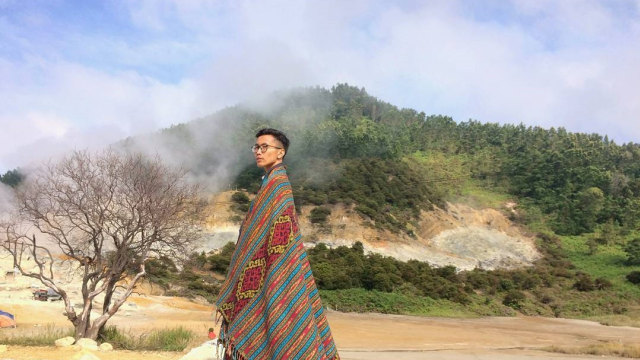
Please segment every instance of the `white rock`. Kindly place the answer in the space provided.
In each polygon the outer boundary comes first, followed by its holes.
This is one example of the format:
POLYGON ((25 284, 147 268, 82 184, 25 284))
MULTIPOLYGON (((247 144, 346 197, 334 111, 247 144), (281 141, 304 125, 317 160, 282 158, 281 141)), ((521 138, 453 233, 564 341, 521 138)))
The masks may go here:
POLYGON ((194 348, 188 353, 184 356, 178 360, 217 360, 219 359, 217 355, 217 350, 216 346, 209 344, 205 344, 195 348, 194 348))
POLYGON ((0 345, 0 353, 3 353, 7 351, 8 349, 7 345, 0 345))
POLYGON ((99 357, 85 349, 79 352, 75 355, 73 356, 72 360, 101 360, 99 357))
POLYGON ((99 350, 102 351, 111 351, 113 350, 113 346, 109 343, 102 343, 101 345, 100 343, 99 350))
POLYGON ((82 349, 93 350, 97 351, 98 350, 98 346, 96 341, 89 338, 81 338, 74 344, 78 346, 82 349))
POLYGON ((68 347, 74 344, 75 340, 73 337, 64 337, 66 338, 62 338, 55 341, 55 345, 58 347, 68 347))

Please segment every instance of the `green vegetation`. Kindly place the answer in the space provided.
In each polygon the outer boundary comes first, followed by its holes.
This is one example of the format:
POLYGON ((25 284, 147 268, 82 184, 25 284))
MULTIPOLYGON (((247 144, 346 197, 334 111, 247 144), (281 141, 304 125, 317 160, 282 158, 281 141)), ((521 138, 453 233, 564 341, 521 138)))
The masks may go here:
POLYGON ((182 351, 192 344, 196 340, 196 336, 192 331, 182 327, 154 330, 147 333, 138 334, 134 334, 130 332, 123 332, 114 326, 106 326, 98 336, 98 342, 106 342, 112 344, 116 349, 131 350, 166 351, 182 351))
POLYGON ((231 209, 239 213, 244 214, 249 210, 249 206, 250 200, 246 193, 245 193, 241 191, 237 191, 231 196, 231 200, 233 204, 231 209))
POLYGON ((626 279, 630 282, 634 284, 640 284, 640 271, 633 271, 626 275, 626 279))
MULTIPOLYGON (((616 281, 612 274, 593 272, 589 274, 571 264, 568 256, 574 255, 562 248, 562 239, 541 234, 541 249, 545 254, 544 258, 535 263, 533 267, 519 270, 479 270, 457 272, 454 267, 432 268, 429 264, 413 260, 404 262, 376 254, 364 254, 362 244, 357 243, 350 247, 341 246, 331 250, 322 243, 307 251, 318 287, 330 296, 329 306, 350 311, 369 311, 414 314, 425 312, 433 315, 433 302, 440 302, 435 307, 445 314, 444 305, 452 312, 459 313, 456 309, 461 306, 465 307, 464 315, 487 315, 508 314, 513 310, 532 315, 583 317, 609 313, 624 314, 637 305, 637 297, 620 281, 616 281)), ((625 269, 620 267, 614 274, 620 278, 625 269)))
POLYGON ((16 187, 17 186, 24 180, 24 176, 20 169, 13 169, 15 170, 10 170, 5 173, 4 175, 0 175, 0 182, 12 187, 16 187))
POLYGON ((46 326, 32 329, 28 332, 19 332, 15 334, 7 332, 0 332, 0 344, 10 345, 31 346, 50 346, 54 344, 55 340, 66 337, 74 337, 74 332, 73 328, 63 328, 57 327, 53 324, 47 324, 46 326))
POLYGON ((230 263, 231 258, 235 249, 235 243, 229 242, 224 246, 219 253, 209 256, 206 261, 209 265, 209 269, 222 275, 226 275, 227 270, 230 263))
POLYGON ((151 284, 159 286, 164 290, 166 295, 171 296, 181 296, 189 298, 194 298, 198 295, 210 302, 214 302, 221 283, 219 279, 225 274, 235 245, 231 242, 223 249, 221 254, 212 254, 208 256, 203 253, 193 253, 183 265, 180 271, 173 261, 166 257, 159 259, 151 259, 146 262, 145 267, 147 274, 147 279, 151 284), (215 272, 219 272, 217 276, 215 272))
MULTIPOLYGON (((420 213, 451 200, 464 201, 473 206, 501 209, 515 222, 537 236, 537 244, 544 257, 528 269, 460 272, 451 268, 434 269, 422 262, 402 262, 376 255, 365 255, 360 247, 329 249, 320 245, 309 251, 312 268, 328 304, 358 311, 389 311, 393 304, 404 313, 421 313, 420 309, 447 308, 456 313, 459 305, 475 314, 523 313, 559 316, 617 319, 638 316, 640 287, 632 282, 639 270, 637 232, 640 221, 640 145, 632 143, 618 145, 602 135, 573 133, 561 128, 546 129, 522 125, 483 123, 472 120, 457 123, 447 116, 427 114, 410 109, 400 109, 367 94, 366 90, 339 83, 330 89, 310 88, 276 94, 278 105, 263 114, 242 106, 225 109, 210 117, 168 129, 159 135, 163 142, 192 155, 192 168, 205 173, 221 164, 210 148, 192 146, 194 133, 206 133, 222 121, 229 125, 224 136, 211 143, 224 148, 229 153, 245 154, 247 162, 238 161, 237 176, 232 184, 240 190, 232 200, 239 215, 248 205, 245 192, 256 193, 260 184, 261 170, 249 163, 248 147, 257 129, 267 126, 283 129, 293 141, 286 160, 298 210, 303 206, 313 206, 309 221, 323 228, 332 204, 343 204, 357 212, 367 225, 411 237, 420 213)), ((177 280, 180 289, 187 289, 195 294, 215 293, 218 278, 226 272, 231 247, 216 255, 196 254, 177 280)))
POLYGON ((596 344, 583 347, 566 347, 552 346, 543 350, 551 352, 570 354, 586 354, 600 356, 614 356, 624 358, 640 358, 640 346, 636 344, 627 344, 616 342, 606 342, 601 344, 596 344))
POLYGON ((640 265, 640 238, 636 238, 627 243, 623 250, 627 253, 626 265, 640 265))
POLYGON ((322 206, 320 207, 316 207, 312 209, 310 215, 310 219, 311 223, 318 224, 325 224, 329 215, 331 214, 331 210, 327 207, 322 206))
POLYGON ((389 293, 375 290, 371 291, 359 288, 340 290, 321 290, 320 293, 324 306, 336 310, 346 312, 374 312, 390 314, 402 314, 426 316, 453 317, 472 317, 492 315, 502 316, 515 314, 514 312, 499 306, 477 308, 479 307, 467 306, 442 299, 437 300, 427 297, 408 294, 401 291, 389 293))

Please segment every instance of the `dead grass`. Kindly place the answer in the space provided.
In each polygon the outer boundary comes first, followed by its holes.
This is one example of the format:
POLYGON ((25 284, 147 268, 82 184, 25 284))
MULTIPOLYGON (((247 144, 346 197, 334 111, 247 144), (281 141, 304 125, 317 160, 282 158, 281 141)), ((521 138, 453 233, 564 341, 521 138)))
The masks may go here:
POLYGON ((551 352, 570 354, 582 354, 602 356, 616 356, 626 358, 640 358, 640 344, 629 344, 610 342, 605 342, 607 343, 595 344, 583 347, 571 347, 553 346, 542 349, 551 352))
POLYGON ((40 327, 11 329, 11 332, 0 331, 0 344, 28 346, 50 346, 54 344, 55 340, 69 336, 73 336, 74 332, 73 328, 67 327, 60 327, 50 323, 40 327))
POLYGON ((629 309, 625 314, 616 314, 604 315, 589 317, 588 320, 595 321, 608 326, 625 326, 636 327, 640 328, 640 307, 634 307, 629 309))

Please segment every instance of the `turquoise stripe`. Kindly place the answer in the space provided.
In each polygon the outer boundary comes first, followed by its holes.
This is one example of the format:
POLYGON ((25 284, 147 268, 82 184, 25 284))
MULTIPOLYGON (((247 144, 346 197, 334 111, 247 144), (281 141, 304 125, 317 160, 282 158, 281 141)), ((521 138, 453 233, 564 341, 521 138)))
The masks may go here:
POLYGON ((267 305, 268 309, 272 307, 273 303, 277 300, 282 292, 286 289, 287 285, 291 282, 293 277, 297 275, 300 271, 301 265, 297 265, 295 268, 289 275, 282 283, 282 284, 274 294, 269 301, 267 305))
MULTIPOLYGON (((294 202, 292 198, 285 198, 281 206, 276 209, 266 223, 267 225, 263 231, 254 242, 250 254, 254 254, 253 253, 257 244, 260 243, 265 234, 269 231, 275 217, 279 215, 280 211, 284 205, 290 202, 294 202)), ((256 216, 253 221, 251 225, 245 231, 242 238, 237 241, 236 246, 242 248, 248 240, 247 239, 248 235, 251 231, 255 225, 255 222, 262 216, 256 216)), ((272 194, 262 207, 259 209, 258 215, 262 213, 266 205, 275 194, 272 194)), ((236 262, 238 257, 240 253, 239 251, 234 253, 234 258, 232 258, 231 263, 236 262)), ((243 259, 241 269, 248 260, 249 259, 243 259)), ((235 274, 234 283, 237 278, 238 274, 235 274)), ((283 184, 278 186, 284 186, 283 184)))
MULTIPOLYGON (((245 245, 246 239, 253 228, 255 224, 258 219, 262 218, 261 214, 263 213, 266 206, 270 203, 272 198, 278 193, 280 188, 290 183, 286 182, 282 182, 275 187, 257 212, 252 222, 245 230, 242 234, 241 239, 240 237, 236 243, 237 246, 245 245)), ((234 252, 234 257, 231 259, 232 263, 236 261, 238 255, 239 257, 239 252, 234 252)), ((273 214, 270 220, 270 222, 273 218, 273 214)), ((273 213, 277 215, 277 212, 273 213)), ((256 195, 259 196, 260 194, 256 195)))
MULTIPOLYGON (((314 321, 313 326, 314 324, 312 334, 305 345, 298 353, 295 358, 299 359, 301 355, 298 354, 304 354, 311 344, 311 342, 318 338, 318 328, 316 323, 314 321)), ((319 345, 318 352, 318 357, 319 355, 322 359, 323 347, 321 340, 319 345)))
MULTIPOLYGON (((257 211, 253 221, 245 230, 242 235, 237 241, 237 245, 243 245, 248 235, 252 231, 248 231, 254 227, 256 221, 261 218, 261 214, 264 212, 264 208, 279 191, 280 188, 287 185, 290 185, 288 181, 284 181, 276 186, 272 191, 272 192, 267 198, 264 202, 262 206, 257 211)), ((235 261, 237 256, 239 256, 239 253, 234 253, 234 257, 232 259, 232 264, 234 260, 235 261)), ((257 198, 261 195, 260 191, 256 196, 257 198)), ((250 207, 252 208, 254 204, 253 200, 250 207)))
MULTIPOLYGON (((283 202, 274 212, 274 214, 268 222, 269 225, 265 227, 264 231, 258 236, 257 241, 254 241, 248 257, 243 260, 238 269, 243 269, 245 265, 249 260, 255 252, 257 246, 262 243, 262 240, 269 231, 272 225, 274 217, 279 214, 282 209, 289 204, 293 202, 293 198, 286 198, 283 202)), ((233 288, 233 286, 229 286, 223 294, 218 297, 218 301, 225 299, 233 288)), ((239 271, 234 274, 234 278, 229 282, 232 284, 236 284, 241 271, 239 271)), ((236 245, 237 246, 241 246, 244 244, 236 245)), ((217 301, 216 303, 218 306, 219 304, 217 301)))
POLYGON ((278 317, 270 327, 268 330, 270 334, 271 333, 274 332, 275 328, 282 322, 283 318, 289 314, 293 306, 297 305, 297 301, 303 296, 305 288, 303 287, 302 286, 296 295, 288 305, 278 317))
POLYGON ((326 354, 328 354, 333 353, 335 349, 335 345, 334 341, 331 341, 330 345, 332 345, 327 349, 326 354))
POLYGON ((329 332, 329 328, 327 325, 322 331, 320 335, 322 337, 323 337, 329 332))
POLYGON ((312 336, 310 336, 307 342, 298 352, 294 358, 295 359, 299 359, 310 346, 313 340, 314 341, 317 337, 317 333, 314 329, 312 336))
POLYGON ((302 322, 308 318, 310 314, 310 310, 308 307, 307 309, 303 315, 298 321, 295 326, 290 332, 280 345, 279 345, 274 354, 274 357, 277 357, 282 350, 283 347, 290 342, 291 337, 296 333, 302 324, 302 322))
MULTIPOLYGON (((286 310, 282 313, 278 319, 271 327, 267 333, 271 333, 275 327, 282 321, 282 318, 290 312, 292 306, 297 303, 298 299, 304 294, 305 287, 302 287, 294 299, 289 304, 286 310)), ((252 329, 249 333, 239 340, 236 346, 241 347, 264 322, 264 315, 260 320, 252 329)), ((300 272, 301 264, 298 264, 281 287, 277 293, 281 292, 284 287, 290 283, 292 277, 294 277, 300 272)), ((252 300, 252 305, 242 318, 238 318, 235 322, 237 324, 241 323, 241 321, 259 301, 264 296, 260 295, 252 300)), ((292 251, 295 249, 295 246, 291 246, 285 257, 283 255, 277 266, 278 269, 283 264, 282 260, 287 259, 292 251)), ((266 309, 270 308, 277 297, 272 296, 266 309)), ((266 288, 266 285, 269 281, 265 281, 265 285, 262 290, 263 293, 266 288)), ((276 272, 274 271, 270 271, 270 276, 276 272)))
POLYGON ((239 348, 250 338, 250 336, 258 330, 264 322, 265 320, 264 316, 263 315, 260 319, 243 339, 236 344, 236 347, 239 348))
POLYGON ((268 343, 268 341, 264 341, 260 347, 249 357, 249 360, 252 360, 258 358, 261 353, 265 350, 268 343))
MULTIPOLYGON (((256 305, 258 301, 251 301, 251 305, 247 308, 243 310, 243 314, 239 317, 234 320, 234 324, 230 327, 229 332, 230 332, 238 326, 242 321, 251 311, 256 305)), ((271 278, 271 275, 281 266, 283 262, 282 259, 275 265, 273 272, 270 273, 268 278, 271 278)), ((291 247, 283 258, 287 258, 294 249, 294 247, 291 247)), ((266 286, 266 285, 262 289, 263 293, 266 286)), ((260 294, 260 299, 262 296, 262 294, 260 294)), ((266 281, 265 281, 265 285, 268 282, 266 281)))

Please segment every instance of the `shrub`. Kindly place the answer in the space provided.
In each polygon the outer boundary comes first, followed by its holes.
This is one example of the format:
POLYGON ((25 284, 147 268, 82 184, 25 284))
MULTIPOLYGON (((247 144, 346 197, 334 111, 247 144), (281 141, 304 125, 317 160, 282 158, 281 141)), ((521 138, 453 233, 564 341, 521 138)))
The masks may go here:
POLYGON ((634 284, 640 284, 640 271, 632 271, 632 272, 626 275, 626 279, 630 282, 634 284))
POLYGON ((157 259, 151 259, 146 262, 145 267, 149 281, 159 285, 164 289, 168 289, 170 283, 174 277, 178 270, 174 263, 170 258, 164 256, 157 259))
POLYGON ((244 192, 238 191, 231 196, 231 201, 237 204, 246 204, 250 202, 249 198, 244 192))
POLYGON ((511 290, 506 293, 506 294, 503 300, 503 305, 510 307, 514 309, 520 309, 522 305, 522 303, 526 298, 525 294, 520 291, 516 290, 511 290))
POLYGON ((144 342, 144 349, 148 350, 163 351, 183 351, 190 344, 191 340, 195 338, 195 334, 190 330, 180 327, 175 328, 158 330, 152 331, 146 338, 144 342))
POLYGON ((588 274, 582 273, 578 273, 577 277, 577 281, 574 283, 573 287, 579 291, 583 291, 584 292, 588 291, 592 291, 596 289, 596 286, 594 282, 588 274))
POLYGON ((119 349, 128 350, 132 350, 136 348, 136 344, 133 336, 122 332, 115 326, 107 326, 102 328, 98 335, 98 341, 103 343, 106 342, 111 344, 114 348, 119 349))
POLYGON ((640 265, 640 238, 636 238, 627 244, 624 249, 627 254, 626 265, 640 265))
POLYGON ((182 351, 189 346, 196 336, 192 331, 182 327, 154 330, 147 334, 136 335, 122 332, 114 326, 106 326, 100 333, 98 337, 99 341, 111 343, 115 348, 127 350, 175 351, 182 351))
POLYGON ((508 279, 502 279, 501 281, 500 279, 499 286, 500 290, 504 291, 508 291, 513 289, 515 285, 514 284, 512 280, 508 279))
POLYGON ((235 243, 229 242, 224 245, 220 253, 212 255, 207 258, 207 261, 212 271, 222 274, 226 274, 232 256, 235 250, 235 243))
POLYGON ((249 205, 250 201, 248 197, 244 192, 238 191, 231 196, 231 201, 234 203, 231 208, 235 211, 239 213, 246 213, 249 209, 249 205))
POLYGON ((329 208, 323 206, 317 207, 316 207, 310 211, 310 219, 311 223, 318 224, 322 224, 326 223, 328 217, 331 213, 331 210, 329 208))
POLYGON ((599 290, 604 290, 608 289, 612 287, 612 283, 608 280, 603 278, 597 278, 595 281, 595 288, 599 290))

